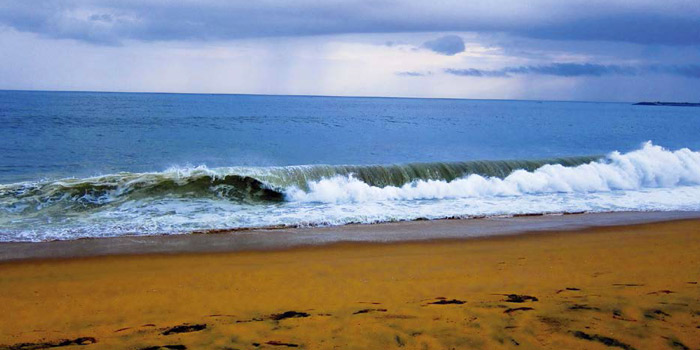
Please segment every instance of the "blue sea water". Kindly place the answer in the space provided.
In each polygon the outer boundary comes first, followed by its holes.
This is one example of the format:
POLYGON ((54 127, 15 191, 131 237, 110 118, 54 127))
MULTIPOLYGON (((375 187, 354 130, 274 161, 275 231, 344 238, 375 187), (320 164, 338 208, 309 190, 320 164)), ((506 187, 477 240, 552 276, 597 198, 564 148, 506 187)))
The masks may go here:
POLYGON ((320 225, 460 216, 507 215, 535 212, 647 210, 699 210, 700 206, 700 108, 646 106, 618 103, 285 96, 13 91, 0 91, 0 241, 42 240, 132 234, 184 233, 199 230, 278 225, 320 225))

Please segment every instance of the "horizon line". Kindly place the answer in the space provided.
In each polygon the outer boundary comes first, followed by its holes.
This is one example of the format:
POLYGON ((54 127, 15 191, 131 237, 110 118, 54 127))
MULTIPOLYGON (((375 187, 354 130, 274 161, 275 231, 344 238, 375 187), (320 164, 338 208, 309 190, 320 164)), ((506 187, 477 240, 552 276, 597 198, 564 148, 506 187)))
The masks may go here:
MULTIPOLYGON (((241 93, 213 92, 176 92, 154 91, 128 91, 106 90, 62 90, 58 89, 54 90, 48 89, 8 89, 0 88, 0 92, 4 91, 15 92, 44 92, 67 93, 90 93, 123 94, 132 94, 195 95, 250 96, 296 97, 341 98, 363 98, 386 99, 405 99, 460 100, 485 101, 510 101, 533 102, 567 102, 590 103, 627 103, 631 104, 641 102, 650 102, 648 101, 604 101, 582 100, 560 100, 538 99, 518 99, 496 98, 479 98, 457 97, 427 97, 405 96, 377 96, 355 95, 291 94, 241 93)), ((662 102, 660 101, 649 101, 652 102, 662 102)))

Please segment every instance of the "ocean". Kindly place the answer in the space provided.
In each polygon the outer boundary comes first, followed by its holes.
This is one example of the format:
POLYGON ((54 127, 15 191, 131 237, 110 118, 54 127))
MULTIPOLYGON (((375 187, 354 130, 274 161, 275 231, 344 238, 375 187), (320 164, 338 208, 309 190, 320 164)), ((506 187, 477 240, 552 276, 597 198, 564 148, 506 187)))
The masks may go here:
POLYGON ((545 213, 651 211, 700 211, 700 108, 635 105, 624 103, 290 96, 72 92, 0 91, 0 241, 40 241, 128 235, 174 234, 236 228, 319 226, 457 217, 464 218, 545 213))

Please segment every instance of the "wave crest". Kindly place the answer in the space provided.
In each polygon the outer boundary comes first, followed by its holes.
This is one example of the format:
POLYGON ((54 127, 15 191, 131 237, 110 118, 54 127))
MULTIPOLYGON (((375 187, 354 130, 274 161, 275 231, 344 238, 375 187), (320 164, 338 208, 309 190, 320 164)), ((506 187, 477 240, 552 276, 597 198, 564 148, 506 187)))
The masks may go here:
POLYGON ((12 213, 21 213, 27 211, 37 211, 52 207, 62 210, 81 210, 122 203, 131 200, 168 197, 205 198, 220 198, 247 204, 282 201, 289 197, 288 192, 309 191, 312 184, 339 176, 352 177, 372 187, 400 186, 420 180, 439 180, 448 182, 469 174, 479 174, 485 176, 504 177, 517 169, 535 170, 545 164, 559 164, 569 166, 582 164, 598 158, 594 156, 533 160, 416 163, 397 165, 311 165, 276 167, 235 167, 211 169, 204 166, 184 168, 173 168, 158 173, 122 173, 89 178, 0 185, 0 210, 12 213))
POLYGON ((644 143, 641 149, 627 153, 614 152, 601 160, 570 167, 559 164, 548 164, 531 171, 521 169, 514 171, 504 178, 474 174, 451 181, 439 180, 419 180, 399 186, 373 186, 352 175, 334 177, 308 183, 308 190, 294 189, 287 191, 287 198, 294 201, 331 203, 400 200, 441 199, 498 196, 512 196, 524 194, 535 194, 584 192, 608 192, 618 190, 636 190, 645 188, 668 187, 700 184, 700 152, 694 152, 686 148, 675 151, 670 151, 649 142, 644 143))

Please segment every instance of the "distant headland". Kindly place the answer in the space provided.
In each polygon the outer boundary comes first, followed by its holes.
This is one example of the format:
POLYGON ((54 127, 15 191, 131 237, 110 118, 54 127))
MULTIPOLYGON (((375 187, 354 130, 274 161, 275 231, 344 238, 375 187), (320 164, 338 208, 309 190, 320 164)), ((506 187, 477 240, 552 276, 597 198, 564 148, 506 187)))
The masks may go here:
POLYGON ((700 103, 680 102, 660 102, 656 101, 658 102, 640 102, 633 104, 635 105, 652 106, 670 106, 689 107, 700 107, 700 103))

